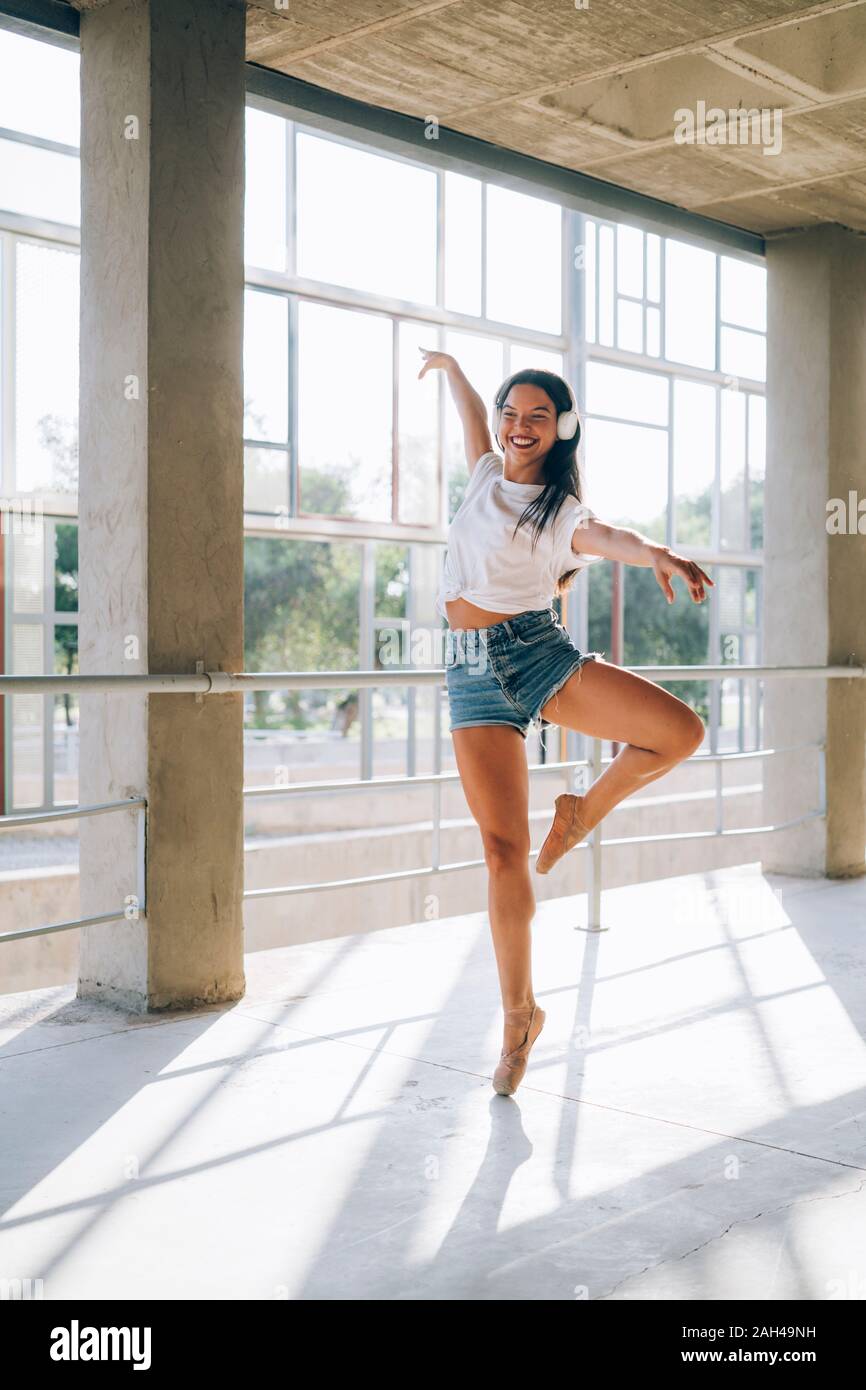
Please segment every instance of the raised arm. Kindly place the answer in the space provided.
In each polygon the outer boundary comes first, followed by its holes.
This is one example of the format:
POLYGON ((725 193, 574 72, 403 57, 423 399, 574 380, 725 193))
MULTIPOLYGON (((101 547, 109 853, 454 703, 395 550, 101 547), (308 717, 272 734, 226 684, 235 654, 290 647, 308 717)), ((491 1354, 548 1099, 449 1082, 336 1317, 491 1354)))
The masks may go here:
POLYGON ((685 583, 694 602, 703 602, 706 597, 704 585, 714 586, 714 582, 698 564, 651 540, 636 530, 607 524, 592 515, 581 520, 573 533, 571 547, 573 552, 598 555, 638 567, 652 567, 657 581, 669 603, 674 601, 675 596, 671 580, 674 575, 679 575, 685 583))
POLYGON ((419 380, 429 371, 439 369, 445 371, 453 400, 462 424, 468 469, 471 475, 478 460, 485 454, 491 451, 492 445, 484 401, 468 380, 454 357, 434 350, 420 349, 424 358, 424 362, 419 372, 419 380))

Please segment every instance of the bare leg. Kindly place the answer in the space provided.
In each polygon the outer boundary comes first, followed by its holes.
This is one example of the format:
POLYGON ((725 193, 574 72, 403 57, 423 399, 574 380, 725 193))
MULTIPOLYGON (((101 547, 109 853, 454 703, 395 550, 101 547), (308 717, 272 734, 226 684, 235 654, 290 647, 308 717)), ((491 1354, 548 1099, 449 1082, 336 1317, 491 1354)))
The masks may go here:
MULTIPOLYGON (((529 1008, 535 1003, 531 974, 531 923, 536 907, 529 866, 530 838, 528 817, 529 783, 525 741, 516 729, 505 726, 479 726, 452 731, 456 760, 469 809, 480 828, 488 874, 489 915, 504 1009, 529 1008)), ((507 1050, 521 1042, 522 1029, 515 1027, 505 1029, 504 1044, 507 1050)))
POLYGON ((689 705, 651 681, 602 660, 586 662, 542 708, 541 715, 555 723, 591 736, 615 741, 625 745, 585 795, 580 812, 581 821, 591 830, 612 808, 639 787, 665 774, 699 747, 704 735, 704 723, 689 705))

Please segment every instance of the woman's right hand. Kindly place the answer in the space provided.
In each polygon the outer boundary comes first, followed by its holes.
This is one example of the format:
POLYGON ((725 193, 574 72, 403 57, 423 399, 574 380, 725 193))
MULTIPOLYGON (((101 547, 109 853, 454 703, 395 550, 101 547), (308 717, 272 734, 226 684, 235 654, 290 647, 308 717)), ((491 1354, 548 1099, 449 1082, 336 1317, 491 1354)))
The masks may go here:
POLYGON ((422 378, 428 370, 442 369, 446 371, 452 366, 456 365, 456 359, 449 354, 435 350, 418 348, 424 358, 424 362, 418 374, 418 379, 422 378))

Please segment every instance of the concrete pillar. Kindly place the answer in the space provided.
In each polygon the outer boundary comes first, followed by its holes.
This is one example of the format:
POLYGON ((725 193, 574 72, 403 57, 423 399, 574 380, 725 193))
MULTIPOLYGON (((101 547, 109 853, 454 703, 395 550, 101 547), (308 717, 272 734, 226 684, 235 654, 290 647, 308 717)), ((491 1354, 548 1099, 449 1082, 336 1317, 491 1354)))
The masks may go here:
MULTIPOLYGON (((866 499, 866 239, 834 224, 768 243, 768 446, 765 509, 765 659, 768 663, 837 664, 866 663, 866 514, 858 531, 857 500, 866 499), (841 534, 828 531, 828 504, 833 498, 844 502, 846 524, 841 534)), ((771 746, 827 741, 827 817, 771 837, 764 867, 781 872, 845 877, 863 874, 866 837, 866 684, 862 681, 771 681, 766 688, 765 740, 771 746)), ((816 757, 786 753, 766 762, 766 811, 773 824, 789 819, 817 805, 816 757)))
MULTIPOLYGON (((244 7, 240 0, 111 0, 81 14, 82 190, 80 473, 81 669, 83 673, 190 672, 201 659, 208 669, 241 670, 243 661, 243 522, 242 387, 244 134, 244 7)), ((242 995, 243 776, 242 695, 136 697, 125 694, 82 698, 80 802, 93 803, 144 793, 149 801, 147 914, 83 930, 78 992, 142 1011, 236 999, 242 995)), ((126 811, 81 822, 81 915, 110 912, 136 892, 135 817, 126 811)))

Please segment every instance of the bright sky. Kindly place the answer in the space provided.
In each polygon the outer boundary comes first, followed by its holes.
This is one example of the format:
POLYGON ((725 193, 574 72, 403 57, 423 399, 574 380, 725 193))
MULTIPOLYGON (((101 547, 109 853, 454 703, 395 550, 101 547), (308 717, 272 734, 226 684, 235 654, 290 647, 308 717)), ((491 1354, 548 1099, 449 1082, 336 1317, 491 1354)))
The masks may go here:
POLYGON ((79 57, 75 52, 0 29, 0 126, 76 147, 79 143, 79 57))

